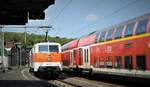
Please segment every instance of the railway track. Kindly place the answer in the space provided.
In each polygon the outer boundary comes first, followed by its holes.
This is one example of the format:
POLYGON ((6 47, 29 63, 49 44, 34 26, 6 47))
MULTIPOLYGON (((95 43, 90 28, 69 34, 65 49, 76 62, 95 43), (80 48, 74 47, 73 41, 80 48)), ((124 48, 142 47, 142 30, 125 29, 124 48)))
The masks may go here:
POLYGON ((111 83, 107 83, 107 80, 106 82, 93 80, 87 79, 83 77, 79 77, 72 75, 68 74, 64 74, 64 73, 58 78, 53 80, 39 77, 40 76, 36 76, 30 73, 28 74, 32 75, 29 77, 33 77, 37 79, 34 80, 44 80, 51 84, 56 86, 59 87, 127 87, 130 85, 126 85, 114 83, 113 82, 111 83))
POLYGON ((82 86, 71 83, 58 79, 57 80, 47 81, 51 84, 53 84, 59 87, 82 87, 82 86))

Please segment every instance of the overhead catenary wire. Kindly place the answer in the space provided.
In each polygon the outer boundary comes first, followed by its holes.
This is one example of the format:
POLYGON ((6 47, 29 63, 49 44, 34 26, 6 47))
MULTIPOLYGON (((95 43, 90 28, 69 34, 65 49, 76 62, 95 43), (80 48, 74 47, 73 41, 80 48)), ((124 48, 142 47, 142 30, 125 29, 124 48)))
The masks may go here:
POLYGON ((70 0, 60 11, 53 19, 50 23, 51 24, 55 22, 57 18, 61 15, 66 8, 71 4, 72 0, 70 0))
POLYGON ((128 3, 120 8, 107 15, 102 17, 101 20, 93 22, 94 23, 90 23, 90 24, 85 26, 81 28, 78 29, 80 30, 73 33, 70 34, 70 35, 82 33, 85 29, 99 22, 100 21, 104 20, 114 15, 115 14, 116 14, 124 9, 125 9, 132 5, 133 4, 134 4, 139 1, 141 0, 135 0, 133 1, 132 1, 128 3))
MULTIPOLYGON (((56 18, 60 18, 59 17, 63 12, 72 2, 72 0, 70 0, 61 10, 54 18, 51 22, 50 24, 52 24, 58 19, 56 18)), ((59 31, 55 31, 57 32, 53 35, 57 35, 59 31)))

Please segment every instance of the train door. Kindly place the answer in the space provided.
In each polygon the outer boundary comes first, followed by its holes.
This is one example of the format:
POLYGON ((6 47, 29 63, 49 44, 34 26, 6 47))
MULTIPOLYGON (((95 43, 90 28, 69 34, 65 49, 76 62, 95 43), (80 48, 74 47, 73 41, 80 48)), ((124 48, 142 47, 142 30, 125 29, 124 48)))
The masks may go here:
POLYGON ((74 53, 72 49, 70 52, 70 66, 73 66, 74 58, 74 54, 72 53, 74 53))
POLYGON ((90 66, 90 48, 88 47, 84 47, 83 50, 83 65, 86 67, 90 66))
POLYGON ((79 59, 78 63, 79 61, 79 65, 82 65, 82 48, 79 48, 78 51, 79 59))

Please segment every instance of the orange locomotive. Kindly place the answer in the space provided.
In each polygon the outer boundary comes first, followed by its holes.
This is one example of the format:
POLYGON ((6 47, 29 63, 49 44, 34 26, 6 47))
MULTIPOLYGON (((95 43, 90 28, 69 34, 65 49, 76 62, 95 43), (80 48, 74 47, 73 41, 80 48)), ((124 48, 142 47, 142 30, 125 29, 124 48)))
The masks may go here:
POLYGON ((150 14, 147 14, 142 16, 111 27, 109 27, 100 31, 95 32, 87 36, 83 37, 82 37, 67 44, 62 47, 62 56, 63 64, 65 69, 80 70, 76 72, 87 71, 90 73, 98 73, 115 75, 126 76, 142 78, 150 78, 150 14))
POLYGON ((59 43, 45 42, 41 42, 43 43, 39 43, 35 44, 30 52, 30 71, 39 72, 52 73, 56 73, 54 74, 58 73, 59 74, 62 70, 61 54, 61 49, 60 49, 61 47, 59 43))

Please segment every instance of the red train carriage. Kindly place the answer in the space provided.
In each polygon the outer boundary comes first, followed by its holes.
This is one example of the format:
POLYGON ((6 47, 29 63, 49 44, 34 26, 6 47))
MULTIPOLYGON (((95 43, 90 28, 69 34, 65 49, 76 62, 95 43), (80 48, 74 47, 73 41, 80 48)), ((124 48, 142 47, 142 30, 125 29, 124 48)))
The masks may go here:
POLYGON ((77 48, 78 43, 78 39, 77 39, 75 40, 74 40, 62 46, 62 52, 63 50, 62 55, 62 62, 63 60, 64 69, 65 69, 69 68, 73 66, 73 62, 75 62, 75 58, 73 58, 74 54, 73 56, 73 50, 71 49, 77 48))
POLYGON ((62 58, 64 65, 65 69, 76 70, 76 68, 79 68, 80 70, 84 70, 88 71, 86 70, 90 71, 92 69, 88 66, 90 66, 90 51, 89 51, 90 49, 88 45, 95 43, 95 41, 96 33, 92 33, 94 34, 91 34, 87 36, 80 38, 80 40, 78 39, 68 43, 62 47, 62 50, 66 50, 62 52, 62 58), (68 63, 65 62, 67 61, 68 63))
MULTIPOLYGON (((74 68, 78 66, 78 68, 92 70, 94 74, 95 73, 101 73, 114 75, 129 76, 133 77, 150 78, 150 14, 147 14, 142 16, 128 21, 105 29, 103 31, 99 31, 93 34, 80 38, 77 44, 77 47, 72 48, 65 51, 73 51, 73 59, 76 61, 71 65, 75 67, 74 68)), ((71 54, 67 56, 70 60, 72 58, 71 54)), ((67 65, 70 66, 70 65, 71 64, 67 65)))
POLYGON ((136 19, 123 23, 114 27, 111 27, 105 31, 103 31, 97 35, 99 37, 96 39, 98 43, 91 46, 90 45, 91 53, 91 59, 94 59, 94 62, 92 62, 93 67, 94 65, 93 71, 97 72, 110 74, 121 75, 137 77, 150 78, 150 44, 150 15, 145 15, 147 16, 140 17, 136 19), (97 53, 94 55, 92 54, 97 53), (96 51, 94 50, 97 49, 96 51))

